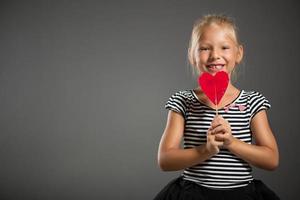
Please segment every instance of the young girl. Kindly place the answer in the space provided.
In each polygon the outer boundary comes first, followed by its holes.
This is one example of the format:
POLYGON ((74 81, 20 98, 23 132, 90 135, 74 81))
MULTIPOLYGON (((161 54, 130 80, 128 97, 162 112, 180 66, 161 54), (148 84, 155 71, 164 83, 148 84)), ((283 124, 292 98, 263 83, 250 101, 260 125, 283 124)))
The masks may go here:
MULTIPOLYGON (((158 152, 158 161, 160 168, 164 171, 184 170, 180 177, 170 182, 154 199, 167 199, 228 200, 253 200, 279 199, 276 194, 272 191, 261 181, 254 179, 251 173, 251 165, 268 170, 274 170, 279 164, 279 155, 275 138, 269 125, 266 111, 270 106, 269 101, 260 93, 253 91, 246 91, 238 89, 230 82, 221 101, 217 106, 218 114, 216 114, 215 106, 199 88, 177 92, 170 97, 165 107, 169 110, 167 122, 160 144, 158 152), (184 141, 184 150, 180 146, 182 137, 184 141), (251 144, 254 137, 255 144, 251 144)), ((213 15, 206 15, 194 25, 188 53, 190 63, 200 76, 204 71, 214 75, 220 71, 226 71, 231 78, 237 65, 241 62, 243 55, 243 48, 238 39, 236 26, 231 19, 225 16, 213 15)))

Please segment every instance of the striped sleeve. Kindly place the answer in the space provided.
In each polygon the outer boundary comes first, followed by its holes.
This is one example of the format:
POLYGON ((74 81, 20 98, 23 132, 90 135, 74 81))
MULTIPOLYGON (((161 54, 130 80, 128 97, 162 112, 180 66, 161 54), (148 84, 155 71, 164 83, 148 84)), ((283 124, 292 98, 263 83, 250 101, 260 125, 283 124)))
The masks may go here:
POLYGON ((186 102, 184 94, 185 93, 180 91, 178 92, 177 92, 171 96, 165 105, 165 107, 166 109, 174 111, 180 114, 184 117, 185 117, 186 109, 186 102))
POLYGON ((264 110, 268 110, 271 106, 271 105, 268 100, 263 95, 258 92, 254 92, 252 96, 249 103, 250 103, 250 108, 251 120, 259 111, 264 110))

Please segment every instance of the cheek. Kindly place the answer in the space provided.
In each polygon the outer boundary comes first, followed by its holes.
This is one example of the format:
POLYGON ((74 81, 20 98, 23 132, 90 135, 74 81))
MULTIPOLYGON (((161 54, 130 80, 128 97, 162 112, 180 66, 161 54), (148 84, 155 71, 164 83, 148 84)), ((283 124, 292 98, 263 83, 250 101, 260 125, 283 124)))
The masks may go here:
POLYGON ((239 60, 239 56, 240 57, 239 53, 237 50, 235 51, 230 52, 231 55, 230 56, 232 59, 233 60, 236 62, 240 61, 239 60))
POLYGON ((197 57, 198 62, 206 62, 207 58, 208 58, 207 54, 203 53, 199 53, 197 57))
POLYGON ((228 53, 225 55, 225 56, 228 61, 235 63, 237 60, 238 59, 238 55, 232 52, 228 53))

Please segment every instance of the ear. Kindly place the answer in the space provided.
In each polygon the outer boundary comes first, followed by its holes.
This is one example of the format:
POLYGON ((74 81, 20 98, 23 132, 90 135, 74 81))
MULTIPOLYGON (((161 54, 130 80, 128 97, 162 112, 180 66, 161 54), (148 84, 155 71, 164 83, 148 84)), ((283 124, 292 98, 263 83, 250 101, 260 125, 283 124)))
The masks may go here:
POLYGON ((238 49, 236 62, 238 64, 242 61, 243 55, 243 47, 244 46, 240 45, 236 48, 238 48, 237 51, 238 49))

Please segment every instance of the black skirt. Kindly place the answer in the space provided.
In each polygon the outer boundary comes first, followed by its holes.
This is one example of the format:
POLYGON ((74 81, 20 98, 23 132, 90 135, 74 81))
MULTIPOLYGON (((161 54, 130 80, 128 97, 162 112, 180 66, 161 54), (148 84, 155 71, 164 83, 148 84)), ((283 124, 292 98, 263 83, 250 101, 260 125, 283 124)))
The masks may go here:
POLYGON ((221 190, 208 188, 200 185, 194 182, 182 179, 184 177, 180 177, 173 180, 158 193, 154 200, 279 200, 280 198, 260 180, 254 180, 246 186, 232 189, 221 190))

